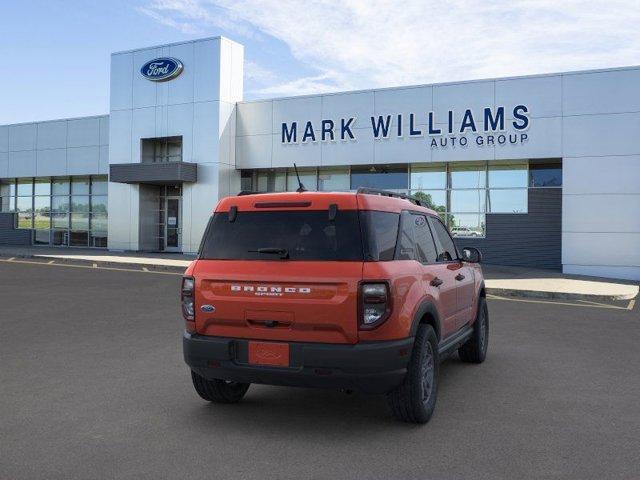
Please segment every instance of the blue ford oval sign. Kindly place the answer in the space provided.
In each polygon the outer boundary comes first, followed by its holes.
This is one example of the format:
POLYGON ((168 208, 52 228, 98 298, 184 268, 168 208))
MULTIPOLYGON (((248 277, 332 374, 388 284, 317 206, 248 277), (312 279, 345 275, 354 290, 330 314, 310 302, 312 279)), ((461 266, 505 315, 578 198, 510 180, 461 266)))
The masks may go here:
POLYGON ((167 81, 177 77, 182 71, 184 67, 181 61, 177 59, 169 57, 164 57, 155 59, 149 61, 143 65, 140 71, 145 78, 149 80, 158 82, 167 81))

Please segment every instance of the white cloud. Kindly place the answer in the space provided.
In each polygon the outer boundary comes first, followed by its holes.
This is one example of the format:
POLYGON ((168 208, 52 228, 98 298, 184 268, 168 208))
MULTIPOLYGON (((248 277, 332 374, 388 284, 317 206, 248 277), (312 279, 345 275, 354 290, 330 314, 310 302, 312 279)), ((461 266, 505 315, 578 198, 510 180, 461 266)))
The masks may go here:
POLYGON ((200 34, 203 32, 195 25, 188 22, 180 22, 175 20, 170 16, 161 14, 161 13, 153 9, 145 7, 135 7, 138 12, 148 16, 163 25, 168 26, 187 34, 200 34))
POLYGON ((327 0, 316 2, 302 2, 294 0, 159 0, 147 8, 177 16, 176 22, 192 22, 194 28, 201 22, 220 26, 242 34, 267 35, 284 42, 297 60, 316 71, 317 75, 278 82, 276 75, 272 79, 273 83, 258 90, 258 94, 299 94, 333 90, 366 88, 617 66, 640 64, 640 9, 636 0, 589 1, 585 0, 486 0, 479 2, 469 0, 435 1, 408 0, 401 2, 386 0, 327 0))
POLYGON ((238 34, 248 38, 258 38, 255 28, 247 27, 241 19, 237 19, 231 12, 225 10, 214 2, 206 0, 152 0, 147 6, 137 7, 138 11, 153 18, 163 24, 169 26, 173 26, 184 33, 201 33, 208 27, 214 27, 238 34))

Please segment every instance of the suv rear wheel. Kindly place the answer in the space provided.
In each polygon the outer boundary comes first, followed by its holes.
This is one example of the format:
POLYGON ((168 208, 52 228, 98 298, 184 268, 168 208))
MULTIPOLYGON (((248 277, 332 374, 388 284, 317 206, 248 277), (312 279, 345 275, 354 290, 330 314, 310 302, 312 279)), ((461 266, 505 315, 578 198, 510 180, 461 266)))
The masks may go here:
POLYGON ((195 389, 199 396, 205 400, 215 403, 237 403, 244 397, 250 385, 249 383, 240 383, 216 379, 208 380, 191 370, 192 381, 195 389))
POLYGON ((480 297, 478 307, 477 317, 474 323, 473 333, 470 339, 458 349, 459 356, 462 361, 470 363, 481 363, 485 360, 488 346, 489 328, 488 308, 484 297, 480 297))
POLYGON ((438 357, 438 344, 436 335, 431 325, 420 325, 418 329, 406 376, 402 384, 394 390, 387 394, 387 400, 395 417, 401 421, 413 423, 427 423, 432 415, 436 404, 439 366, 438 357))

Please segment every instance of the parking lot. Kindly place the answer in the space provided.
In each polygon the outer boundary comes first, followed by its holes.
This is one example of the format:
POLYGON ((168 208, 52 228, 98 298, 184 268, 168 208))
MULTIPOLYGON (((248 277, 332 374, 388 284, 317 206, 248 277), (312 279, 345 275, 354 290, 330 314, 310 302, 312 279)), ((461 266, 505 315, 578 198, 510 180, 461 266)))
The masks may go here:
POLYGON ((439 400, 434 418, 425 427, 396 423, 382 398, 328 391, 252 386, 243 403, 227 406, 209 405, 196 396, 181 356, 181 319, 178 302, 180 276, 169 272, 109 270, 89 266, 0 261, 0 479, 186 478, 449 479, 638 478, 640 458, 640 308, 629 301, 606 304, 489 298, 491 333, 488 361, 481 365, 462 364, 455 356, 441 366, 439 400))

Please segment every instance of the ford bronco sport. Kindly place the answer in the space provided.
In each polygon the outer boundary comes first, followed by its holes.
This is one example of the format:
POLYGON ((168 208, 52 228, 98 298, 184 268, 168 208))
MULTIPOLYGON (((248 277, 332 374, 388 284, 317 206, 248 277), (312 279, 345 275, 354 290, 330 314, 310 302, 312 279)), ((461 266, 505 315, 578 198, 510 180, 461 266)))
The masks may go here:
POLYGON ((188 267, 182 282, 182 310, 186 323, 183 341, 185 363, 189 365, 195 390, 205 400, 222 403, 238 402, 252 383, 312 387, 324 387, 385 394, 395 417, 406 422, 425 423, 430 419, 436 403, 439 362, 455 350, 464 362, 484 362, 488 340, 488 315, 478 249, 468 247, 459 252, 445 226, 434 211, 423 207, 418 199, 384 191, 362 189, 355 193, 306 192, 241 195, 220 200, 210 220, 196 260, 188 267))

